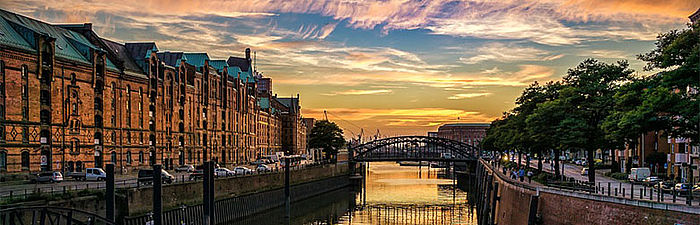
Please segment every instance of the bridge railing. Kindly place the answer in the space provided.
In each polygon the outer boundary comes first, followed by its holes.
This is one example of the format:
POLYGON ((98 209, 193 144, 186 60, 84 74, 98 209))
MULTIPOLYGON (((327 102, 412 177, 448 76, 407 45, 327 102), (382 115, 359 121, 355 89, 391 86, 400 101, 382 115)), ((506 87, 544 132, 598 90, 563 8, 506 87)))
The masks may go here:
POLYGON ((116 225, 116 223, 96 214, 76 209, 42 206, 32 206, 28 207, 17 207, 2 209, 0 209, 0 225, 13 225, 17 224, 28 225, 53 225, 76 224, 99 225, 116 225))

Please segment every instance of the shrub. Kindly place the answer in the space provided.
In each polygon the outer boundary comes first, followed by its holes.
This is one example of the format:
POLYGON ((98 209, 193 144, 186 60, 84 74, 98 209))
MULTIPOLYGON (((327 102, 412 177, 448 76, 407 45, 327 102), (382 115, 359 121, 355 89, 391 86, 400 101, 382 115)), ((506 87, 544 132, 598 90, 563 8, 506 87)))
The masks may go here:
POLYGON ((609 172, 604 175, 607 176, 617 180, 627 180, 628 178, 628 174, 626 173, 622 173, 618 172, 614 173, 609 172))

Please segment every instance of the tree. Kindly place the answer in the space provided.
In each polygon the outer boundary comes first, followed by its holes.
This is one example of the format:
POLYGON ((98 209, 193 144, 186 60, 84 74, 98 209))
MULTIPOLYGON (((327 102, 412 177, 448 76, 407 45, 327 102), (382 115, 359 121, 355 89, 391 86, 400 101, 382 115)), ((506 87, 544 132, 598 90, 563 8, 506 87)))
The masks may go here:
POLYGON ((687 29, 675 30, 659 35, 655 44, 656 48, 648 53, 639 55, 638 58, 647 62, 645 71, 662 70, 654 76, 659 80, 659 84, 650 88, 644 93, 642 106, 653 110, 657 120, 665 122, 667 126, 661 127, 673 137, 680 137, 687 138, 696 146, 700 141, 697 137, 700 136, 700 102, 697 101, 700 88, 700 60, 700 24, 692 24, 687 29))
MULTIPOLYGON (((639 135, 647 132, 654 131, 667 126, 664 122, 656 118, 656 114, 652 108, 643 106, 645 93, 649 90, 649 87, 653 87, 657 85, 658 81, 655 77, 646 77, 644 78, 637 78, 632 81, 622 85, 613 96, 613 109, 603 122, 602 127, 605 132, 605 138, 610 142, 613 149, 622 149, 626 147, 630 149, 634 149, 638 141, 639 135)), ((631 165, 631 160, 627 160, 627 172, 629 172, 631 165)), ((619 167, 613 166, 614 173, 619 167)))
POLYGON ((333 161, 337 160, 337 153, 340 148, 344 147, 345 143, 345 139, 343 137, 343 131, 336 123, 325 120, 320 120, 315 123, 311 131, 309 139, 309 148, 318 148, 322 149, 325 154, 325 159, 333 160, 333 161))
POLYGON ((629 69, 626 60, 611 64, 600 62, 594 59, 586 59, 576 67, 569 70, 564 78, 564 84, 568 86, 560 92, 558 100, 567 116, 559 126, 562 136, 561 144, 571 148, 586 150, 589 169, 588 177, 590 182, 595 182, 594 159, 594 152, 598 149, 609 149, 612 145, 605 137, 605 133, 602 127, 603 122, 613 109, 613 96, 620 85, 630 80, 633 71, 629 69))

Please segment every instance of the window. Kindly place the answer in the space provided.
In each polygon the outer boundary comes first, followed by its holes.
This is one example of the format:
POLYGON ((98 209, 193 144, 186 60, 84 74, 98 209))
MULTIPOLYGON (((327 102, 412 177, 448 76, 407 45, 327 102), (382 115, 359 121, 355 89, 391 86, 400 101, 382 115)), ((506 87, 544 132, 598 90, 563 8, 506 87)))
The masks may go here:
POLYGON ((132 132, 128 131, 126 133, 126 143, 131 143, 131 133, 132 132))
POLYGON ((21 153, 21 164, 22 170, 29 170, 30 168, 30 155, 28 150, 23 150, 21 153))
POLYGON ((131 164, 132 162, 132 155, 130 151, 129 150, 126 154, 126 162, 127 164, 131 164))
POLYGON ((138 159, 139 163, 143 163, 144 161, 144 155, 143 151, 139 151, 138 159))
POLYGON ((7 152, 4 150, 0 150, 0 171, 7 171, 7 152))
POLYGON ((28 75, 28 68, 26 65, 22 65, 21 70, 21 76, 23 81, 22 84, 21 95, 23 103, 22 106, 22 112, 23 120, 28 120, 29 107, 28 94, 29 96, 28 75))
POLYGON ((115 151, 113 151, 109 154, 111 154, 111 161, 113 164, 117 164, 117 155, 115 151))

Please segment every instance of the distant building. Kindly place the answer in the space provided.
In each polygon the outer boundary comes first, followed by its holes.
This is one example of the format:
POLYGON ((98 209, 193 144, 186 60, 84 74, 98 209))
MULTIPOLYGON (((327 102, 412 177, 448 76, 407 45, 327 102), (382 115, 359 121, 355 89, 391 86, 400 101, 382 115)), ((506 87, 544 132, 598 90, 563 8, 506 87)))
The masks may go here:
POLYGON ((478 145, 485 136, 486 132, 490 125, 489 123, 457 123, 453 124, 446 124, 439 127, 437 132, 429 132, 429 136, 434 136, 463 142, 474 146, 478 145))
POLYGON ((307 129, 303 119, 301 116, 301 109, 299 95, 295 97, 287 98, 277 98, 281 104, 285 106, 288 110, 282 112, 282 150, 289 155, 295 155, 304 154, 306 149, 306 133, 307 129))

